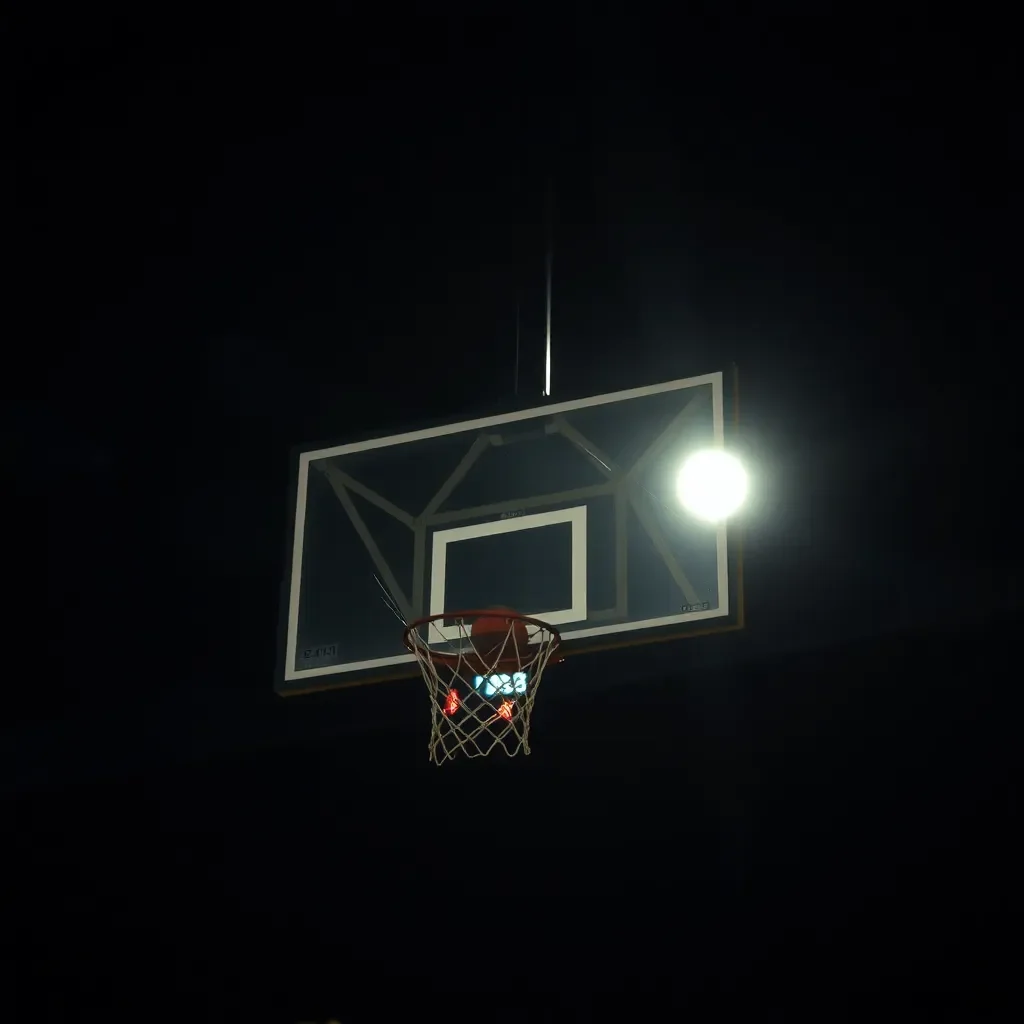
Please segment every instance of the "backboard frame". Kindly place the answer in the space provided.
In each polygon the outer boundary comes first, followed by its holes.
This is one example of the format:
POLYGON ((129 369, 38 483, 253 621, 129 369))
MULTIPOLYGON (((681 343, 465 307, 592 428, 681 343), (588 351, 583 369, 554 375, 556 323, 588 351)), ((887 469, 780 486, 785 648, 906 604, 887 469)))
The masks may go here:
MULTIPOLYGON (((368 672, 329 665, 296 670, 304 518, 310 472, 322 473, 407 621, 444 610, 436 606, 444 594, 444 544, 470 536, 481 527, 471 522, 485 515, 500 517, 487 527, 487 534, 529 528, 539 518, 570 524, 573 550, 573 606, 561 612, 520 609, 526 615, 537 615, 563 627, 562 657, 739 628, 743 627, 742 540, 735 522, 718 525, 719 606, 706 611, 660 535, 657 523, 645 520, 644 503, 636 501, 635 482, 644 464, 693 410, 689 402, 647 449, 628 466, 620 466, 564 419, 565 414, 582 408, 710 384, 715 444, 729 445, 737 424, 738 402, 734 369, 731 375, 719 372, 564 402, 550 403, 465 420, 453 419, 392 435, 375 432, 365 439, 320 447, 303 446, 293 449, 286 576, 283 582, 279 666, 275 688, 284 696, 416 677, 417 664, 410 654, 375 660, 368 672), (537 511, 553 504, 610 497, 616 513, 616 605, 624 603, 622 523, 630 513, 638 520, 690 604, 675 630, 658 623, 647 629, 635 623, 566 631, 564 626, 572 621, 614 619, 619 608, 587 611, 585 593, 579 593, 576 559, 585 547, 586 520, 573 515, 573 510, 537 511), (502 429, 543 418, 542 433, 558 433, 605 477, 602 483, 469 508, 441 511, 443 504, 488 448, 522 440, 526 433, 508 441, 502 429), (477 434, 461 461, 423 509, 413 512, 398 507, 333 464, 334 457, 474 430, 477 434), (354 494, 413 531, 413 583, 408 593, 399 583, 351 499, 354 494)), ((402 629, 396 620, 396 640, 402 629)))

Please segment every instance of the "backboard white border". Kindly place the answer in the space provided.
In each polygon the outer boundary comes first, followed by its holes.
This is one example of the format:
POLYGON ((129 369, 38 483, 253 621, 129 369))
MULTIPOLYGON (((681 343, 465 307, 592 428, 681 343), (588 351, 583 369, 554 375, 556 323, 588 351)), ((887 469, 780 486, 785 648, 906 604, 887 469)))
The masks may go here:
MULTIPOLYGON (((712 416, 714 443, 718 447, 725 446, 724 407, 724 376, 722 372, 708 374, 561 403, 553 403, 529 409, 392 435, 301 453, 299 458, 285 644, 284 680, 290 682, 326 676, 389 668, 415 662, 415 656, 409 654, 303 669, 296 669, 305 521, 310 465, 317 460, 498 426, 680 390, 710 385, 712 392, 712 416)), ((712 609, 626 623, 562 632, 562 641, 607 635, 724 617, 730 615, 727 538, 727 525, 721 524, 716 530, 719 607, 712 609)))
MULTIPOLYGON (((585 621, 587 617, 587 507, 582 505, 558 510, 481 523, 438 531, 433 534, 429 615, 442 614, 448 607, 445 600, 447 553, 450 544, 477 538, 493 536, 569 522, 571 529, 571 606, 564 609, 530 611, 523 614, 542 619, 552 625, 585 621)), ((436 622, 431 629, 431 643, 461 639, 463 627, 459 625, 444 626, 442 622, 436 622)))

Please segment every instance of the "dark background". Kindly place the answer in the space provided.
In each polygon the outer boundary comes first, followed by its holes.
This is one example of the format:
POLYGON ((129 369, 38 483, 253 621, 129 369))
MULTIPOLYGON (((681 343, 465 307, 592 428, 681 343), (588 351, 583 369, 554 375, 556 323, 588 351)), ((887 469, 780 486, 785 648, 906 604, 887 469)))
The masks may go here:
POLYGON ((830 1015, 862 996, 966 1007, 978 1020, 1008 1010, 1016 899, 1011 844, 1012 681, 1017 671, 1012 369, 1021 320, 1009 297, 1016 252, 1014 71, 999 25, 843 22, 820 16, 642 22, 635 17, 351 13, 203 16, 147 7, 143 14, 30 12, 5 33, 8 436, 10 665, 2 728, 8 950, 17 1020, 91 1013, 382 1021, 410 1013, 541 1019, 807 1001, 830 1015), (564 398, 720 369, 735 360, 742 380, 742 447, 758 486, 746 522, 747 631, 564 667, 593 677, 592 697, 561 697, 553 674, 536 711, 531 758, 434 769, 426 763, 427 696, 414 681, 284 702, 272 694, 289 448, 508 404, 513 387, 516 305, 522 309, 521 392, 542 387, 544 191, 550 177, 556 196, 554 397, 564 398))

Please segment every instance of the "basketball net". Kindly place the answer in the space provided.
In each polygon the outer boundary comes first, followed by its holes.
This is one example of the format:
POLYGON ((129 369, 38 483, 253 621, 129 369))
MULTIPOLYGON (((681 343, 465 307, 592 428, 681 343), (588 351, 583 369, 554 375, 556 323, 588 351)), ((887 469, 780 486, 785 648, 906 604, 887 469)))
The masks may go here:
POLYGON ((486 619, 492 623, 503 614, 492 611, 438 615, 414 623, 406 630, 405 643, 417 658, 431 701, 432 726, 428 758, 439 765, 458 756, 483 757, 499 750, 510 756, 530 753, 529 734, 531 713, 544 672, 560 641, 559 632, 541 621, 510 613, 506 626, 498 633, 492 630, 474 640, 472 629, 474 622, 486 619), (450 628, 440 635, 440 628, 445 619, 455 619, 458 634, 453 640, 450 628))

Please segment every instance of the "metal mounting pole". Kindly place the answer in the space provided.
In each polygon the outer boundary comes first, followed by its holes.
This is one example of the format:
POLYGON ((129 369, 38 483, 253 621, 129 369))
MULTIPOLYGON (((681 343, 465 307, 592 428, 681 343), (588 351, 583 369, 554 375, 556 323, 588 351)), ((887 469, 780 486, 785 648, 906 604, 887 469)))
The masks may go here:
POLYGON ((544 390, 543 397, 550 397, 551 390, 552 339, 551 334, 552 298, 553 242, 553 187, 549 179, 547 191, 546 214, 546 333, 544 390))

